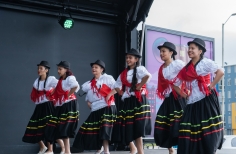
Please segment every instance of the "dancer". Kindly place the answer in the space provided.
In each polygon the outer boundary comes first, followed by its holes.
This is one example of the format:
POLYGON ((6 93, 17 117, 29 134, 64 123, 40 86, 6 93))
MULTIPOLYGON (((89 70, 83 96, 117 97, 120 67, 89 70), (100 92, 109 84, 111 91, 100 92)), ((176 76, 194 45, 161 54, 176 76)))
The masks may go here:
POLYGON ((179 87, 181 83, 180 82, 174 83, 174 79, 175 79, 179 72, 184 66, 184 62, 180 60, 175 60, 175 55, 177 55, 176 48, 174 44, 170 42, 166 42, 161 46, 157 46, 160 51, 160 56, 164 63, 159 69, 158 78, 158 83, 157 94, 159 98, 164 100, 157 113, 155 124, 154 137, 156 144, 161 147, 168 148, 169 150, 169 154, 174 154, 175 152, 172 146, 178 145, 179 123, 181 118, 183 114, 183 110, 185 106, 185 100, 186 94, 181 92, 179 87), (179 97, 176 93, 183 96, 184 98, 179 97))
POLYGON ((48 150, 46 154, 53 154, 52 143, 56 140, 62 148, 61 153, 62 154, 70 154, 70 145, 69 138, 74 138, 76 129, 77 128, 78 120, 77 102, 76 97, 74 93, 79 91, 79 85, 75 77, 70 70, 70 66, 69 62, 65 61, 61 61, 58 65, 57 63, 58 69, 58 73, 60 77, 54 93, 55 100, 55 104, 56 108, 52 118, 49 121, 48 126, 47 124, 48 133, 46 134, 46 138, 49 143, 48 150))
POLYGON ((38 67, 38 73, 39 77, 35 80, 31 94, 31 99, 36 105, 33 115, 32 115, 28 124, 24 135, 22 139, 23 142, 32 143, 38 143, 40 147, 40 150, 38 154, 44 154, 44 153, 47 149, 48 148, 44 145, 45 133, 45 127, 48 122, 54 111, 53 100, 52 93, 57 84, 58 80, 53 76, 49 76, 49 71, 50 67, 48 62, 46 61, 42 61, 37 65, 38 67))
POLYGON ((80 128, 74 141, 73 146, 81 151, 88 150, 98 150, 96 153, 99 154, 103 151, 99 150, 103 145, 104 149, 104 154, 109 154, 109 141, 111 141, 112 132, 113 128, 113 124, 116 119, 116 109, 114 97, 115 90, 111 91, 114 87, 115 81, 113 77, 105 73, 105 64, 102 60, 98 60, 95 62, 90 64, 92 68, 92 73, 94 76, 92 80, 85 82, 82 86, 82 90, 87 93, 86 97, 86 101, 91 111, 90 115, 80 128), (109 95, 107 94, 112 93, 109 95))
POLYGON ((138 66, 138 62, 141 56, 135 49, 131 49, 126 55, 126 62, 128 66, 121 74, 116 81, 115 88, 119 95, 122 96, 122 101, 124 102, 123 109, 119 111, 117 118, 116 127, 118 127, 114 133, 113 142, 120 142, 125 145, 129 144, 132 154, 137 153, 137 149, 139 154, 143 154, 143 146, 142 137, 146 136, 151 134, 151 119, 150 106, 148 101, 146 97, 147 92, 145 84, 151 79, 151 75, 144 66, 138 66), (135 140, 136 148, 133 142, 131 142, 135 140))
POLYGON ((178 153, 181 154, 215 154, 216 150, 221 148, 223 140, 223 124, 221 112, 219 103, 217 95, 214 89, 215 86, 220 80, 224 74, 222 69, 213 61, 209 59, 203 57, 206 50, 204 41, 196 37, 193 41, 188 42, 189 49, 188 50, 188 54, 191 59, 189 63, 180 71, 177 79, 182 81, 182 89, 180 90, 188 89, 189 93, 187 101, 187 105, 184 111, 184 114, 181 120, 179 132, 178 153), (211 83, 210 76, 214 72, 214 79, 211 83))

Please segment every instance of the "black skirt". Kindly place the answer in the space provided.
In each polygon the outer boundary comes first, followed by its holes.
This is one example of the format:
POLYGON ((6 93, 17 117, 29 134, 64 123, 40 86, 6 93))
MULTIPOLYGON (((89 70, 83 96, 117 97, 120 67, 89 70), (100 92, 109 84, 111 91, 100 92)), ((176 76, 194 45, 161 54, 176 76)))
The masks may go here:
POLYGON ((115 122, 116 118, 116 106, 114 105, 109 106, 111 107, 105 107, 96 111, 91 112, 89 116, 85 122, 83 123, 78 132, 74 141, 73 146, 81 151, 88 150, 100 150, 102 146, 103 140, 106 140, 111 141, 112 134, 113 128, 113 123, 115 122))
POLYGON ((32 115, 28 124, 26 128, 25 134, 24 135, 22 139, 23 142, 30 143, 37 143, 44 140, 45 138, 45 129, 46 125, 51 117, 52 117, 54 111, 54 107, 52 102, 49 101, 44 103, 36 105, 33 115, 32 115))
POLYGON ((174 94, 170 93, 170 96, 164 99, 164 100, 157 113, 155 124, 154 137, 156 144, 157 145, 161 147, 167 148, 171 148, 173 146, 177 145, 178 143, 179 130, 179 126, 180 120, 183 115, 183 111, 186 105, 186 103, 185 99, 178 97, 180 98, 176 100, 173 95, 174 94))
POLYGON ((47 124, 45 137, 47 141, 51 143, 58 139, 69 138, 74 138, 78 123, 78 115, 79 113, 77 109, 77 100, 72 100, 72 101, 65 103, 61 106, 57 106, 53 115, 49 121, 49 123, 47 124))
POLYGON ((117 118, 115 123, 113 132, 112 141, 114 143, 120 143, 124 145, 128 145, 131 142, 140 137, 144 137, 151 134, 151 118, 150 105, 145 95, 142 95, 142 102, 139 102, 135 96, 132 96, 124 100, 123 105, 118 112, 117 118))
POLYGON ((223 141, 223 124, 221 112, 219 104, 218 98, 215 91, 212 91, 212 94, 199 101, 192 104, 187 105, 184 111, 184 115, 180 123, 179 137, 178 148, 178 153, 183 154, 215 154, 216 150, 221 148, 223 141))

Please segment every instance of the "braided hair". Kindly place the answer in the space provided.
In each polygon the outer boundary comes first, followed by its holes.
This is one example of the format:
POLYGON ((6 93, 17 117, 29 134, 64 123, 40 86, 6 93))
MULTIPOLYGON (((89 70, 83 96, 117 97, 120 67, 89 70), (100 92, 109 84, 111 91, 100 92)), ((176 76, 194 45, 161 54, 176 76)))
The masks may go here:
MULTIPOLYGON (((45 69, 48 69, 48 71, 46 73, 46 78, 44 82, 44 90, 43 88, 44 92, 45 93, 46 93, 45 88, 47 79, 48 79, 49 74, 49 68, 45 67, 45 69)), ((37 91, 39 91, 39 83, 41 79, 41 76, 39 76, 38 81, 38 86, 37 91)))
MULTIPOLYGON (((135 91, 136 90, 136 86, 138 82, 138 80, 136 76, 137 72, 137 68, 139 65, 139 63, 137 62, 134 68, 132 80, 131 85, 130 92, 135 91)), ((128 67, 127 67, 129 71, 130 69, 129 65, 128 67)))
MULTIPOLYGON (((197 65, 204 57, 204 52, 203 51, 204 51, 203 47, 202 47, 199 45, 195 43, 194 44, 199 48, 197 49, 202 50, 202 52, 200 55, 200 58, 194 66, 195 69, 197 65)), ((193 61, 191 60, 190 60, 188 64, 186 66, 186 71, 188 67, 191 63, 193 61)))
MULTIPOLYGON (((171 59, 172 57, 174 61, 175 59, 174 51, 172 51, 173 53, 171 57, 171 59)), ((170 49, 170 51, 171 51, 171 50, 170 49)))

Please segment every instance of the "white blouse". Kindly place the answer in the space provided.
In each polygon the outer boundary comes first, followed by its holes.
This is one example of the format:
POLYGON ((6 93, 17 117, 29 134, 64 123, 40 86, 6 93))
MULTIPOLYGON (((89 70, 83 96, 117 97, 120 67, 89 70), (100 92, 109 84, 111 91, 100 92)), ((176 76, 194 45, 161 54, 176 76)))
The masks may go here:
MULTIPOLYGON (((70 75, 72 76, 68 76, 65 80, 62 80, 62 88, 65 92, 68 91, 69 91, 73 88, 77 87, 76 91, 75 92, 77 93, 79 91, 80 87, 75 77, 76 76, 70 75)), ((69 99, 64 102, 62 100, 61 104, 58 100, 55 105, 56 106, 61 106, 65 103, 72 101, 70 100, 75 100, 73 99, 69 99)))
MULTIPOLYGON (((152 76, 147 70, 144 66, 139 66, 138 68, 137 66, 137 71, 136 76, 138 80, 138 83, 141 83, 143 76, 144 78, 147 74, 149 77, 149 78, 147 82, 147 84, 150 80, 152 76)), ((128 98, 132 96, 130 95, 135 96, 135 93, 134 92, 130 92, 129 93, 130 89, 129 87, 126 87, 126 89, 122 96, 122 98, 123 102, 125 98, 128 98)), ((127 74, 127 79, 129 83, 132 83, 133 73, 134 70, 132 69, 128 71, 127 74)), ((117 88, 122 89, 122 84, 120 76, 120 74, 114 86, 114 88, 117 88)), ((145 92, 144 90, 142 94, 145 94, 145 92)))
MULTIPOLYGON (((50 89, 55 88, 58 82, 58 80, 53 76, 48 76, 45 86, 45 89, 44 86, 44 82, 46 81, 39 81, 39 87, 38 84, 38 80, 39 78, 36 79, 33 85, 34 88, 39 91, 45 91, 43 90, 47 91, 52 90, 50 89)), ((48 101, 49 101, 46 97, 45 93, 43 97, 39 97, 39 101, 36 101, 35 104, 39 104, 44 103, 48 101)))
MULTIPOLYGON (((213 60, 207 58, 203 58, 197 65, 196 67, 196 71, 198 76, 206 76, 206 75, 215 73, 217 70, 222 69, 220 70, 224 71, 220 66, 215 63, 217 62, 211 61, 213 60)), ((196 102, 201 100, 201 99, 205 98, 206 95, 200 91, 199 87, 198 86, 198 82, 199 81, 195 80, 191 83, 192 88, 192 92, 190 96, 188 97, 187 104, 192 104, 196 102)))
MULTIPOLYGON (((98 110, 107 106, 109 106, 108 105, 105 100, 101 95, 97 96, 97 94, 93 92, 93 89, 91 87, 91 81, 86 81, 82 86, 82 90, 87 93, 85 100, 87 102, 93 103, 91 105, 91 112, 98 110)), ((96 83, 97 88, 103 87, 101 86, 104 84, 105 84, 112 89, 114 89, 115 80, 114 79, 111 75, 110 75, 105 74, 101 75, 99 79, 96 79, 97 82, 96 83)), ((115 105, 115 102, 112 102, 111 105, 115 105)))
MULTIPOLYGON (((180 71, 185 65, 185 63, 183 61, 179 60, 175 60, 173 61, 165 68, 163 68, 162 72, 165 79, 170 80, 168 81, 173 81, 173 79, 177 76, 180 71)), ((178 80, 173 84, 176 86, 180 86, 181 82, 178 80)), ((169 97, 169 94, 173 91, 170 89, 169 93, 167 93, 166 92, 165 97, 169 97)))

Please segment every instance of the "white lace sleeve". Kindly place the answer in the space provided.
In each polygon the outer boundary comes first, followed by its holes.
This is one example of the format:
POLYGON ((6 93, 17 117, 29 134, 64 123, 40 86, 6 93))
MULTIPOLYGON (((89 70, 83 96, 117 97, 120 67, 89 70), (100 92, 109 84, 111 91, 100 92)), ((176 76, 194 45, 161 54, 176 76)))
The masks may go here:
POLYGON ((152 76, 147 70, 144 66, 140 66, 138 67, 137 68, 137 77, 138 79, 142 79, 144 77, 148 75, 149 77, 149 78, 147 82, 147 83, 151 80, 152 76))
POLYGON ((77 81, 76 80, 75 76, 70 76, 66 77, 68 78, 68 85, 70 88, 74 88, 77 87, 76 91, 75 92, 77 93, 79 91, 80 87, 77 81))
POLYGON ((181 60, 175 60, 174 69, 176 73, 177 75, 181 69, 182 71, 182 69, 185 65, 185 63, 181 60))
POLYGON ((51 87, 54 88, 57 86, 58 81, 54 76, 50 76, 49 79, 49 83, 50 81, 49 85, 50 89, 51 87))
POLYGON ((175 82, 174 81, 174 85, 179 87, 181 85, 181 81, 177 78, 175 82))
POLYGON ((38 83, 38 78, 34 81, 33 86, 36 90, 37 89, 38 83))
POLYGON ((118 88, 121 89, 122 88, 122 84, 120 76, 120 74, 116 81, 114 85, 114 88, 118 88))
POLYGON ((88 101, 88 95, 86 95, 85 100, 87 104, 88 101))
POLYGON ((91 86, 90 81, 85 82, 82 86, 82 90, 87 93, 91 88, 91 86))
MULTIPOLYGON (((181 70, 182 70, 185 65, 185 63, 183 61, 179 60, 175 60, 174 69, 174 77, 176 77, 181 70)), ((178 79, 177 78, 174 84, 176 86, 180 86, 181 85, 181 81, 178 79)))
POLYGON ((206 72, 210 73, 214 73, 218 70, 220 69, 224 71, 216 62, 211 60, 212 59, 205 58, 201 61, 203 61, 204 67, 201 68, 206 72))
POLYGON ((107 86, 108 86, 112 89, 116 88, 115 87, 115 84, 116 82, 112 76, 110 75, 106 75, 106 82, 107 86))

